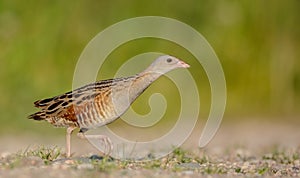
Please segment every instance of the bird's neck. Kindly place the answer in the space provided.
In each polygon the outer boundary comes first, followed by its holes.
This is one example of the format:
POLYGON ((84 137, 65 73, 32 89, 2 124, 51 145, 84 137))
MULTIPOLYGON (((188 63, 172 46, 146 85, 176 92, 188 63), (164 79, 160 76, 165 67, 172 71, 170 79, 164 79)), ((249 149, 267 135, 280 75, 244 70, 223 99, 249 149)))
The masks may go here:
POLYGON ((162 75, 164 74, 162 73, 160 73, 146 70, 138 74, 137 75, 135 79, 132 83, 131 88, 130 90, 134 93, 130 93, 132 94, 130 95, 134 97, 131 99, 135 100, 135 98, 141 94, 157 79, 162 75))
POLYGON ((137 75, 138 77, 137 76, 137 81, 141 81, 141 83, 145 84, 147 86, 149 85, 157 79, 162 75, 164 74, 162 73, 161 73, 153 71, 146 70, 137 75))
POLYGON ((136 75, 123 80, 123 81, 116 82, 116 84, 112 86, 112 96, 111 96, 116 115, 119 116, 125 112, 130 106, 131 103, 135 101, 137 97, 141 95, 150 85, 150 84, 162 75, 162 73, 158 73, 146 71, 145 71, 136 75))

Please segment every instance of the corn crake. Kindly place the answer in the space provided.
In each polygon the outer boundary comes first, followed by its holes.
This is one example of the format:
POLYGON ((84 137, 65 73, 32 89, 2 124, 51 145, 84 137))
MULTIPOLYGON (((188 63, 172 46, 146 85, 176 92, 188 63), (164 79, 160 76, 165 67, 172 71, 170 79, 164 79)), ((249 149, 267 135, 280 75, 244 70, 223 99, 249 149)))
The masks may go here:
POLYGON ((135 75, 128 77, 104 80, 89 84, 61 95, 46 99, 39 100, 34 103, 35 107, 40 108, 41 110, 27 117, 39 121, 44 120, 57 127, 67 127, 66 140, 66 156, 71 157, 71 145, 70 141, 71 135, 74 129, 78 128, 80 129, 77 135, 81 138, 94 138, 103 141, 105 145, 105 149, 109 154, 113 148, 110 139, 104 135, 84 135, 87 130, 108 124, 119 118, 130 106, 135 99, 157 79, 162 75, 176 68, 188 68, 189 65, 173 56, 166 55, 158 57, 147 69, 135 75))

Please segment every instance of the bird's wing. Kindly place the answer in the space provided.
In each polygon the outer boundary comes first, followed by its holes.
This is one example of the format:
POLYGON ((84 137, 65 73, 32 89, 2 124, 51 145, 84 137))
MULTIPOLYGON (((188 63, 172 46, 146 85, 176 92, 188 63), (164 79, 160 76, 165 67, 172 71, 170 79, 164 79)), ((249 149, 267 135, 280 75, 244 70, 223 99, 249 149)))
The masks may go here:
POLYGON ((57 106, 67 107, 70 105, 74 104, 79 105, 85 101, 95 98, 95 96, 101 92, 101 90, 106 89, 111 86, 114 80, 112 79, 107 79, 109 80, 104 80, 89 84, 71 91, 64 94, 49 98, 35 101, 34 103, 35 107, 42 109, 52 110, 56 108, 57 108, 57 106))

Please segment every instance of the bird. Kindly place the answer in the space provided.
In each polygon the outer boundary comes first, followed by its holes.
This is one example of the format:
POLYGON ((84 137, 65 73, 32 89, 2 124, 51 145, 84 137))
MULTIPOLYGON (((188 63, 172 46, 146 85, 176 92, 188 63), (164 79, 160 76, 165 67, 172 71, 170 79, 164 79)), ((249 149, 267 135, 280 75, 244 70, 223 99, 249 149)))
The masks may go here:
POLYGON ((83 86, 69 92, 49 98, 38 100, 34 102, 34 106, 40 109, 39 111, 28 116, 28 119, 31 119, 39 121, 46 121, 56 127, 66 127, 66 157, 71 157, 71 143, 70 141, 72 132, 77 128, 79 129, 77 136, 84 139, 91 138, 99 139, 108 145, 107 152, 111 152, 113 148, 111 140, 106 135, 86 135, 85 132, 92 129, 106 125, 118 119, 143 92, 156 80, 161 76, 172 70, 179 68, 189 68, 190 65, 173 56, 167 55, 162 55, 157 58, 144 70, 132 76, 97 81, 83 86))

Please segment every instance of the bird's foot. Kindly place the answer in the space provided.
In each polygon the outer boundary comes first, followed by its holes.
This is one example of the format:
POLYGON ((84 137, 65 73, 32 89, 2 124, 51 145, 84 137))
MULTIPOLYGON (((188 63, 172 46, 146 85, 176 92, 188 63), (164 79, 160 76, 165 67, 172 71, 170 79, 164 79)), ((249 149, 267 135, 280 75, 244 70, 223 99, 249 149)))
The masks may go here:
POLYGON ((84 133, 80 132, 76 135, 80 138, 83 139, 96 139, 102 142, 103 142, 104 146, 104 148, 103 152, 105 156, 109 156, 113 149, 113 145, 112 142, 109 137, 108 137, 104 135, 85 135, 84 133))

